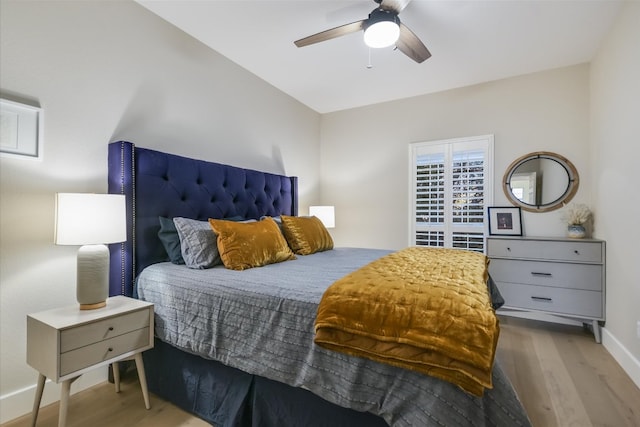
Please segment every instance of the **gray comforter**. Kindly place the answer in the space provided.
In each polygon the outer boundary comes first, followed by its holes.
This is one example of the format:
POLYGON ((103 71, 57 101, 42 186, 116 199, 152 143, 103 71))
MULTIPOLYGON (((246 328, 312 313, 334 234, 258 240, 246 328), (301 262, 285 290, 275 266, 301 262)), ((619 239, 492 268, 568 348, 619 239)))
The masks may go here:
POLYGON ((337 405, 380 415, 392 426, 424 426, 435 425, 458 426, 529 426, 530 422, 510 383, 498 365, 493 369, 493 389, 486 391, 483 397, 475 397, 447 382, 418 373, 323 349, 313 343, 316 309, 324 291, 334 280, 390 251, 368 249, 340 248, 281 263, 243 271, 228 270, 222 267, 205 270, 196 270, 168 263, 155 264, 145 269, 138 278, 137 289, 140 298, 155 303, 156 337, 182 350, 215 360, 250 373, 306 389, 337 405))

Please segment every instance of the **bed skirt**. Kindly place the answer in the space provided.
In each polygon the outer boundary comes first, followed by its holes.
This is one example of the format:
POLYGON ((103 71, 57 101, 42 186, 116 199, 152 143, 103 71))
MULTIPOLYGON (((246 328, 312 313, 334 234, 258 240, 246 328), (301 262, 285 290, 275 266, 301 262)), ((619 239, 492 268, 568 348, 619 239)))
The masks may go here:
POLYGON ((241 371, 202 357, 181 351, 156 338, 154 348, 143 353, 149 391, 160 397, 173 403, 182 409, 218 427, 284 427, 291 426, 328 427, 345 427, 358 426, 383 427, 388 425, 383 419, 373 414, 360 412, 334 405, 308 391, 241 371))

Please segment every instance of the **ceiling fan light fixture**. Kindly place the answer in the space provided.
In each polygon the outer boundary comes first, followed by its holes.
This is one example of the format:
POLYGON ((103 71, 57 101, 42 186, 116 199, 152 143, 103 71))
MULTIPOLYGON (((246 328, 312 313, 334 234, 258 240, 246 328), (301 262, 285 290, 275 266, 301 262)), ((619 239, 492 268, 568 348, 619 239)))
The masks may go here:
POLYGON ((346 24, 323 31, 295 41, 294 44, 298 47, 307 46, 362 31, 364 32, 364 43, 371 48, 382 48, 394 45, 396 49, 417 63, 421 63, 431 57, 431 53, 417 36, 405 25, 400 20, 399 15, 412 0, 372 0, 379 5, 369 14, 368 18, 346 24))
POLYGON ((380 9, 376 9, 369 15, 364 32, 364 40, 366 45, 372 48, 383 48, 388 47, 396 43, 400 34, 399 19, 397 14, 388 12, 380 9))

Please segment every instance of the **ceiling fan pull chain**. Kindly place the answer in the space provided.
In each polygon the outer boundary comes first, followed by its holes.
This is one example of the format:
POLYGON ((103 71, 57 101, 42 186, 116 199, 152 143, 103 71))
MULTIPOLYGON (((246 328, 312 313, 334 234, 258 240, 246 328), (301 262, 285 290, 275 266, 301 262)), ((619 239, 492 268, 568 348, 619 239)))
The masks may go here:
POLYGON ((368 63, 366 67, 368 69, 374 68, 371 62, 371 52, 372 48, 370 47, 367 49, 369 50, 368 55, 368 63))

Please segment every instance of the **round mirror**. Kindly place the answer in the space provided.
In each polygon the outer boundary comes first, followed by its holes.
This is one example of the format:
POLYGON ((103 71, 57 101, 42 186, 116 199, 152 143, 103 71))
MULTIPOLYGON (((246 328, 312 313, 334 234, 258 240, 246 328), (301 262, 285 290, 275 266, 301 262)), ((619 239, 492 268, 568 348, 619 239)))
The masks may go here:
POLYGON ((524 210, 532 212, 545 212, 557 209, 572 199, 578 189, 579 181, 577 170, 571 162, 564 157, 554 153, 541 151, 528 154, 519 158, 508 167, 503 179, 503 187, 505 194, 510 201, 524 210))

